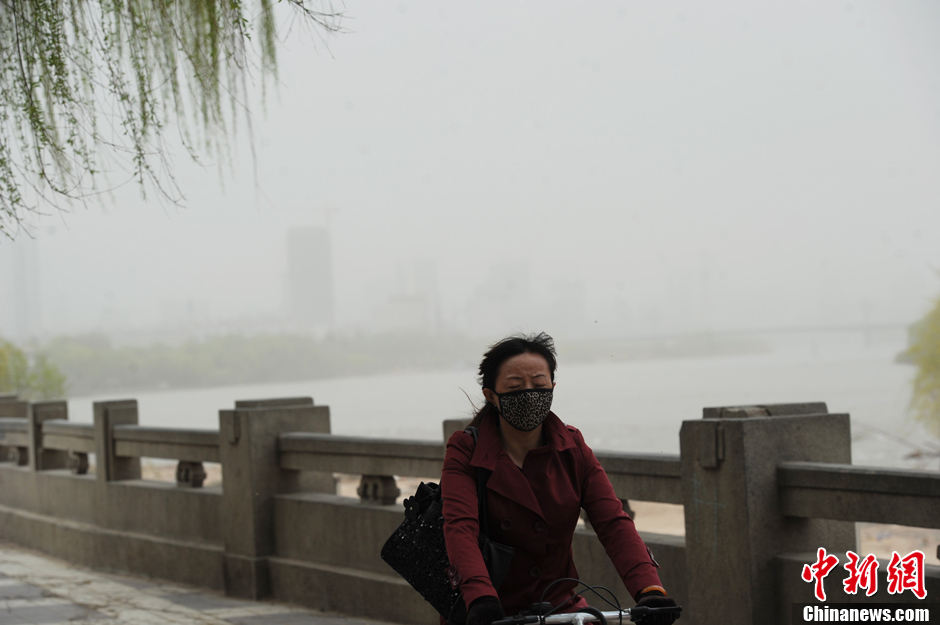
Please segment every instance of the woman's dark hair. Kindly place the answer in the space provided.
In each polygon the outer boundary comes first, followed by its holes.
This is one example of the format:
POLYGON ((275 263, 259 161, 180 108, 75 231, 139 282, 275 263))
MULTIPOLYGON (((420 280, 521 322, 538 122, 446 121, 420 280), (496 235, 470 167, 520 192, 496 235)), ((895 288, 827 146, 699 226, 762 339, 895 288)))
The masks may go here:
MULTIPOLYGON (((557 365, 553 337, 543 332, 536 334, 518 334, 505 338, 490 346, 479 366, 479 374, 478 381, 482 388, 491 390, 495 392, 495 384, 502 364, 510 358, 527 353, 540 354, 547 362, 552 382, 557 365)), ((495 406, 487 401, 483 407, 478 411, 471 422, 472 426, 478 427, 489 414, 497 414, 495 406)))

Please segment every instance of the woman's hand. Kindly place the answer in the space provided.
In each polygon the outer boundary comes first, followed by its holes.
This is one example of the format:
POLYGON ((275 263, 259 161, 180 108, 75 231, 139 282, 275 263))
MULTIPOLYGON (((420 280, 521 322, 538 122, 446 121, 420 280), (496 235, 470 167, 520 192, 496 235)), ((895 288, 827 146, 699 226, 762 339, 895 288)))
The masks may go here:
POLYGON ((505 618, 505 613, 497 597, 491 596, 482 596, 473 601, 470 605, 468 615, 466 621, 466 625, 489 625, 495 621, 505 618))
MULTIPOLYGON (((637 596, 637 607, 642 606, 651 608, 670 607, 677 606, 677 603, 671 598, 657 590, 651 590, 637 596)), ((670 625, 675 622, 680 614, 674 612, 672 613, 666 613, 650 614, 646 616, 640 622, 644 625, 670 625)))

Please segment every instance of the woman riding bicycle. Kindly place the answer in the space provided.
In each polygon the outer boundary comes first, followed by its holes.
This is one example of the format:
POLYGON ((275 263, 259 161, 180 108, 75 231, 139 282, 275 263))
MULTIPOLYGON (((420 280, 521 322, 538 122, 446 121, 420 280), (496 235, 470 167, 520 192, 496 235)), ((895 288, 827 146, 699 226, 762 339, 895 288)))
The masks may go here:
MULTIPOLYGON (((572 558, 572 540, 582 507, 629 593, 642 605, 653 607, 677 605, 667 596, 656 570, 658 566, 614 492, 607 475, 577 429, 564 423, 550 411, 556 362, 552 337, 543 334, 511 336, 493 345, 485 355, 478 370, 486 403, 470 424, 479 429, 478 441, 466 432, 456 432, 448 441, 441 481, 443 496, 444 533, 452 580, 458 585, 468 609, 466 625, 485 625, 531 606, 556 579, 578 577, 572 558), (492 472, 486 484, 489 539, 516 548, 505 578, 497 592, 490 580, 478 543, 480 530, 476 474, 479 466, 492 472)), ((560 611, 573 612, 588 605, 582 597, 574 597, 575 581, 552 584, 543 600, 555 606, 568 602, 560 611)), ((673 615, 656 615, 664 625, 673 622, 673 615)))

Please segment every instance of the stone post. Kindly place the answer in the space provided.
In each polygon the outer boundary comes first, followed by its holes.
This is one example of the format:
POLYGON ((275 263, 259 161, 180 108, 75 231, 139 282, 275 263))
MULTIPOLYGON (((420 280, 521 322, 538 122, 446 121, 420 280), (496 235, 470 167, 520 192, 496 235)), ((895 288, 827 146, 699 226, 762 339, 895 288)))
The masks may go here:
POLYGON ((447 419, 443 421, 442 427, 444 444, 446 445, 449 439, 455 432, 465 430, 473 420, 469 418, 460 418, 458 419, 447 419))
MULTIPOLYGON (((9 394, 4 396, 0 402, 0 418, 27 419, 30 411, 29 406, 29 402, 19 400, 16 395, 9 394)), ((19 466, 25 466, 32 463, 32 454, 28 447, 19 445, 11 447, 8 459, 19 466)))
POLYGON ((314 406, 312 399, 306 398, 303 404, 297 400, 241 401, 236 403, 236 410, 220 410, 220 456, 223 477, 222 532, 225 550, 224 559, 225 590, 228 595, 256 600, 270 594, 270 584, 267 557, 274 553, 274 495, 311 489, 336 492, 332 475, 303 476, 301 472, 281 469, 278 461, 277 438, 283 432, 313 432, 326 433, 330 431, 329 410, 328 406, 314 406))
POLYGON ((729 408, 706 408, 703 421, 684 421, 680 431, 688 580, 687 614, 696 625, 746 625, 776 622, 776 595, 772 559, 778 553, 813 552, 822 545, 834 552, 855 549, 855 525, 849 522, 784 517, 780 512, 776 479, 776 464, 786 461, 851 463, 849 415, 828 413, 824 403, 729 408))
POLYGON ((117 457, 114 453, 113 426, 127 424, 138 425, 138 408, 136 400, 119 400, 117 401, 94 402, 93 407, 96 457, 96 478, 99 483, 122 480, 140 479, 141 475, 140 458, 136 457, 131 458, 117 457))
POLYGON ((58 419, 67 420, 68 416, 67 401, 52 401, 48 402, 40 402, 32 404, 28 416, 29 460, 31 471, 69 468, 69 452, 57 450, 43 450, 42 445, 42 423, 47 420, 58 419))

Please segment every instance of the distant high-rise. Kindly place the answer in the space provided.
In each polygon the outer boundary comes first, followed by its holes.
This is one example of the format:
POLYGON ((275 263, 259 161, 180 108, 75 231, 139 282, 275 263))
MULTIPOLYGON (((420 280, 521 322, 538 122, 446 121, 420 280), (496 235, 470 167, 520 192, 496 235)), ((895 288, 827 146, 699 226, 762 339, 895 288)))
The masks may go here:
POLYGON ((15 243, 5 245, 0 257, 0 267, 4 276, 0 283, 0 337, 16 341, 35 339, 40 332, 42 324, 40 299, 39 256, 38 241, 25 238, 15 243))
POLYGON ((333 326, 334 319, 334 296, 330 242, 328 229, 319 227, 295 227, 288 230, 288 292, 291 318, 295 325, 301 330, 322 330, 333 326))

